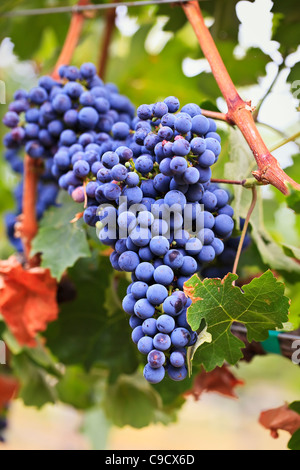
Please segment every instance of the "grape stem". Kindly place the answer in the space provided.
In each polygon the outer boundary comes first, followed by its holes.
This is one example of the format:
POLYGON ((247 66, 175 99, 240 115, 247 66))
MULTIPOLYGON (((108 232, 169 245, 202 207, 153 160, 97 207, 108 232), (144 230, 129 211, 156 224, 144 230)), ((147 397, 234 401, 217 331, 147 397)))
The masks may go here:
POLYGON ((296 141, 300 136, 300 132, 298 132, 290 137, 285 139, 278 144, 277 144, 273 147, 272 147, 270 151, 272 151, 272 152, 287 144, 287 143, 296 141))
MULTIPOLYGON (((252 193, 252 199, 251 204, 248 211, 244 224, 240 239, 236 255, 232 271, 233 275, 237 273, 237 269, 243 246, 248 227, 250 219, 256 204, 257 200, 257 191, 256 186, 252 186, 254 187, 251 187, 252 193)), ((234 280, 233 285, 235 285, 235 281, 234 280)))
POLYGON ((115 27, 116 10, 117 9, 114 8, 107 10, 106 15, 105 29, 104 30, 103 36, 101 39, 101 50, 99 62, 98 73, 101 78, 105 79, 107 69, 107 65, 109 56, 109 50, 115 27))
POLYGON ((259 186, 265 184, 258 181, 254 178, 249 178, 242 180, 231 180, 215 178, 212 178, 211 181, 212 183, 231 184, 236 185, 240 185, 246 188, 250 188, 254 186, 259 186))
POLYGON ((37 189, 40 175, 41 161, 33 159, 29 156, 25 154, 24 163, 24 178, 23 201, 22 200, 23 209, 20 221, 21 222, 19 231, 20 231, 22 241, 26 260, 29 267, 33 267, 39 264, 37 257, 32 258, 30 257, 32 241, 38 230, 38 225, 36 215, 36 201, 37 189))
POLYGON ((201 113, 206 117, 226 122, 231 125, 234 125, 234 122, 231 121, 228 115, 229 114, 214 111, 206 110, 201 108, 201 113))
POLYGON ((240 181, 238 180, 231 180, 215 178, 212 178, 211 181, 213 183, 230 184, 237 185, 241 185, 243 186, 246 182, 247 180, 245 179, 240 181))
POLYGON ((288 183, 296 189, 300 190, 300 184, 297 183, 284 172, 279 165, 275 157, 273 157, 263 140, 255 124, 252 113, 254 110, 251 106, 251 102, 245 102, 239 95, 224 63, 213 39, 206 25, 198 2, 194 0, 182 4, 182 7, 187 17, 193 28, 203 52, 211 67, 212 72, 221 91, 226 101, 228 109, 227 118, 240 129, 252 151, 258 167, 256 171, 253 171, 253 176, 260 182, 266 184, 271 184, 281 191, 285 195, 289 194, 288 183))
MULTIPOLYGON (((56 63, 52 76, 54 79, 58 79, 59 77, 58 71, 61 66, 70 64, 75 50, 79 41, 84 23, 85 16, 83 11, 79 12, 75 11, 72 15, 72 17, 66 39, 64 43, 63 48, 59 57, 56 63)), ((78 6, 84 6, 90 4, 89 0, 78 0, 78 6)))

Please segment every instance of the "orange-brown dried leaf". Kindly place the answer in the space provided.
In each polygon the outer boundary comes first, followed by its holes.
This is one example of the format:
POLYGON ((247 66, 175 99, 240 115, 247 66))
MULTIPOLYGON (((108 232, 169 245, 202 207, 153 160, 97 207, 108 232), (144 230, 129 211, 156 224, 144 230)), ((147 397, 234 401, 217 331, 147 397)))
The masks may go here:
POLYGON ((35 339, 37 333, 45 330, 49 322, 56 320, 58 315, 57 292, 57 281, 51 277, 49 270, 38 267, 25 270, 15 257, 11 257, 8 261, 0 261, 0 311, 6 323, 20 344, 32 347, 36 346, 35 339))
POLYGON ((186 282, 183 287, 184 292, 186 296, 190 298, 192 301, 192 303, 194 303, 200 300, 204 300, 200 297, 195 297, 194 294, 196 288, 198 284, 197 284, 194 286, 188 286, 187 287, 186 282))
POLYGON ((193 388, 187 392, 187 395, 191 395, 196 399, 194 400, 199 400, 200 396, 205 392, 216 392, 231 398, 237 398, 235 391, 235 387, 244 385, 244 382, 234 376, 227 366, 223 365, 222 367, 218 367, 211 372, 207 372, 204 370, 196 377, 193 388))
POLYGON ((16 394, 18 390, 19 385, 17 380, 13 377, 8 376, 4 375, 0 375, 0 411, 3 411, 2 410, 7 403, 12 400, 12 399, 16 394))
POLYGON ((275 439, 279 437, 278 430, 283 430, 289 432, 292 436, 300 427, 300 415, 296 412, 290 409, 287 404, 283 405, 283 406, 265 411, 260 414, 259 423, 271 432, 271 436, 275 439))

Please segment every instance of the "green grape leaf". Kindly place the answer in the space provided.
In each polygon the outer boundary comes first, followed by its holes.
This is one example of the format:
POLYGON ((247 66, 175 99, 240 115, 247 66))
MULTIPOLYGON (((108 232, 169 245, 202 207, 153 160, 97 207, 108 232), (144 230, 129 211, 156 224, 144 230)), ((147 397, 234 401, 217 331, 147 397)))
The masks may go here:
POLYGON ((300 259, 300 249, 299 247, 291 246, 293 245, 284 244, 283 247, 284 251, 287 255, 288 256, 292 258, 300 259))
POLYGON ((230 273, 223 279, 204 279, 202 282, 196 274, 185 284, 185 292, 194 302, 188 310, 188 321, 194 331, 198 330, 201 324, 205 321, 208 333, 212 334, 212 342, 201 345, 197 350, 195 356, 197 363, 201 362, 208 371, 213 370, 216 366, 220 366, 226 361, 232 365, 237 363, 242 357, 241 349, 245 346, 243 342, 231 333, 231 327, 235 321, 244 324, 247 328, 247 335, 249 342, 267 340, 269 330, 283 327, 283 323, 288 321, 289 300, 284 294, 284 285, 275 278, 271 271, 266 271, 261 277, 253 279, 249 284, 243 286, 243 291, 238 287, 231 285, 239 276, 230 273))
MULTIPOLYGON (((290 177, 296 180, 299 178, 300 168, 300 153, 297 153, 291 157, 293 161, 292 165, 286 168, 285 171, 290 177)), ((299 70, 299 75, 297 76, 300 76, 300 72, 299 70)), ((298 88, 300 91, 300 86, 298 88)))
MULTIPOLYGON (((300 429, 298 429, 292 436, 290 440, 289 439, 288 448, 291 450, 300 450, 300 429)), ((300 401, 298 401, 291 403, 289 406, 290 409, 300 414, 300 401)))
MULTIPOLYGON (((96 255, 98 257, 82 259, 69 271, 69 276, 77 291, 77 296, 74 301, 62 304, 58 320, 50 324, 46 333, 47 345, 59 360, 67 365, 81 364, 86 369, 91 369, 92 366, 96 365, 105 370, 110 371, 111 377, 115 377, 120 373, 133 373, 138 365, 138 353, 135 345, 131 340, 127 314, 122 310, 120 300, 114 302, 110 309, 107 300, 107 289, 112 288, 111 279, 113 271, 108 257, 96 255)), ((124 292, 123 284, 120 280, 120 286, 114 286, 114 296, 121 295, 120 291, 124 292)))
POLYGON ((300 98, 300 78, 299 80, 300 74, 300 61, 295 63, 293 67, 291 67, 291 70, 287 78, 287 80, 292 86, 291 88, 295 98, 298 99, 300 98))
POLYGON ((66 368, 63 378, 57 383, 56 390, 60 401, 81 410, 84 410, 95 405, 96 401, 94 390, 95 386, 99 380, 99 376, 94 373, 86 373, 81 366, 71 366, 66 368))
MULTIPOLYGON (((177 96, 182 103, 194 102, 195 98, 195 93, 197 93, 198 100, 205 99, 206 89, 202 90, 199 81, 199 77, 188 77, 183 74, 182 69, 182 61, 187 57, 191 57, 196 51, 190 36, 192 32, 188 34, 184 34, 185 28, 168 41, 166 45, 158 55, 152 55, 147 53, 145 49, 145 42, 150 31, 152 25, 146 24, 139 29, 132 38, 125 38, 120 39, 120 43, 125 50, 121 56, 112 57, 109 64, 108 75, 108 80, 113 81, 118 75, 118 83, 120 87, 135 104, 146 102, 152 103, 156 100, 163 99, 171 95, 177 96), (159 87, 153 87, 153 83, 157 83, 157 77, 161 78, 159 87), (173 79, 172 81, 166 79, 171 72, 173 79), (144 73, 147 68, 147 74, 144 73)), ((218 91, 217 85, 215 85, 209 73, 209 85, 214 91, 218 91)), ((215 95, 213 93, 213 99, 220 94, 215 95)), ((212 96, 211 92, 208 96, 212 96)))
POLYGON ((166 373, 164 380, 154 386, 156 390, 159 394, 164 406, 168 411, 173 413, 174 418, 176 418, 176 413, 186 401, 184 394, 191 389, 192 389, 194 380, 196 375, 200 370, 197 364, 193 364, 193 376, 188 376, 184 381, 175 382, 169 378, 166 373))
POLYGON ((32 361, 27 353, 24 352, 16 356, 12 356, 12 367, 15 375, 20 381, 21 387, 19 393, 19 397, 22 398, 26 406, 33 406, 40 408, 48 403, 55 403, 57 398, 56 392, 53 384, 49 378, 50 377, 47 371, 42 367, 38 366, 36 362, 32 361))
POLYGON ((298 37, 300 16, 299 5, 298 0, 284 0, 286 1, 277 2, 275 1, 271 11, 275 14, 273 20, 273 39, 280 43, 280 49, 283 54, 286 55, 292 52, 296 51, 299 42, 298 37))
POLYGON ((234 50, 236 46, 236 43, 229 41, 221 41, 216 43, 219 51, 224 62, 227 67, 232 79, 237 86, 245 86, 257 82, 258 78, 266 75, 266 66, 270 61, 270 57, 262 52, 259 48, 249 48, 246 52, 244 58, 236 58, 234 55, 234 50))
MULTIPOLYGON (((0 24, 3 37, 10 37, 15 46, 15 54, 22 60, 32 59, 34 55, 39 49, 45 35, 50 31, 56 40, 56 44, 51 53, 57 55, 57 47, 63 44, 68 30, 70 16, 67 14, 50 14, 52 15, 19 16, 12 18, 1 18, 0 24), (27 34, 29 30, 32 34, 27 34)), ((14 9, 35 8, 41 8, 49 6, 49 2, 42 0, 32 0, 27 2, 11 2, 8 9, 4 4, 4 8, 1 6, 5 11, 14 9), (22 3, 27 4, 22 6, 22 3)))
POLYGON ((300 450, 300 429, 296 431, 291 438, 288 443, 288 448, 291 450, 300 450))
POLYGON ((103 402, 104 408, 108 419, 115 425, 121 427, 128 425, 138 428, 143 428, 154 422, 161 422, 168 424, 171 418, 168 414, 164 413, 163 404, 161 399, 155 388, 145 381, 142 375, 137 374, 132 376, 121 375, 115 383, 107 388, 103 402))
POLYGON ((13 10, 19 6, 21 2, 22 4, 22 0, 11 0, 13 1, 7 0, 2 0, 0 7, 0 14, 2 14, 7 12, 13 10))
POLYGON ((207 110, 213 111, 220 112, 220 110, 215 103, 209 100, 205 100, 200 103, 200 108, 207 110))
POLYGON ((4 334, 6 330, 6 326, 4 322, 2 321, 2 317, 0 314, 0 338, 2 339, 4 334))
POLYGON ((37 367, 42 368, 46 372, 54 377, 59 379, 63 376, 59 366, 55 360, 52 356, 50 351, 44 347, 40 341, 37 341, 37 345, 35 348, 31 348, 25 347, 24 351, 30 359, 37 367))
POLYGON ((292 402, 289 406, 290 409, 296 412, 300 415, 300 401, 294 401, 296 402, 292 402))
POLYGON ((300 191, 295 190, 292 188, 290 188, 290 193, 287 197, 286 199, 288 207, 294 210, 296 214, 300 214, 300 191))
POLYGON ((225 41, 230 39, 236 42, 238 41, 238 37, 239 25, 240 23, 236 14, 236 5, 239 0, 228 0, 225 2, 221 0, 216 0, 214 1, 205 1, 200 4, 204 14, 208 15, 214 18, 214 22, 211 28, 211 32, 214 38, 225 41))
POLYGON ((169 4, 159 5, 158 13, 159 15, 163 15, 168 16, 168 20, 163 29, 166 31, 170 31, 175 32, 182 28, 185 24, 187 22, 187 18, 183 10, 180 5, 176 5, 172 8, 171 9, 169 4))
POLYGON ((41 267, 48 268, 51 272, 52 276, 60 280, 67 268, 72 267, 80 257, 89 257, 91 254, 88 243, 82 220, 74 223, 70 223, 78 212, 78 204, 71 201, 68 195, 64 195, 58 200, 61 205, 49 209, 45 214, 41 222, 39 231, 32 244, 32 255, 41 253, 42 262, 41 267))
POLYGON ((207 343, 211 343, 212 341, 212 336, 211 334, 207 332, 207 325, 198 335, 196 343, 192 346, 188 348, 187 353, 187 361, 189 376, 191 376, 192 372, 192 362, 194 357, 197 350, 202 344, 207 343))

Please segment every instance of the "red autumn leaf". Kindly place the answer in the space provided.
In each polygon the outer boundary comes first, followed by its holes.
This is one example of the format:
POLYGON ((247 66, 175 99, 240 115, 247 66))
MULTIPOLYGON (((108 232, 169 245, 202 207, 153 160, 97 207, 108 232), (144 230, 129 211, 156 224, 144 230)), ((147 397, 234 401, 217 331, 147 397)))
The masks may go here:
POLYGON ((218 367, 209 373, 204 370, 196 377, 193 388, 187 392, 187 395, 193 395, 196 400, 200 400, 199 399, 203 392, 216 392, 231 398, 238 398, 234 390, 236 386, 241 385, 245 385, 243 381, 236 378, 228 368, 225 365, 221 367, 222 368, 218 367))
POLYGON ((6 323, 20 344, 32 347, 36 346, 35 339, 37 333, 46 329, 48 322, 54 321, 58 315, 58 307, 56 298, 57 294, 57 285, 56 280, 51 277, 49 270, 38 267, 25 270, 15 257, 11 257, 8 261, 0 261, 0 311, 6 323))
POLYGON ((3 407, 12 399, 17 392, 18 388, 18 382, 15 378, 8 376, 4 375, 0 375, 0 411, 2 411, 3 407))
POLYGON ((260 424, 271 431, 271 436, 275 439, 279 437, 278 430, 283 430, 289 432, 292 436, 300 427, 300 415, 296 412, 290 409, 287 404, 280 407, 262 412, 259 419, 260 424))

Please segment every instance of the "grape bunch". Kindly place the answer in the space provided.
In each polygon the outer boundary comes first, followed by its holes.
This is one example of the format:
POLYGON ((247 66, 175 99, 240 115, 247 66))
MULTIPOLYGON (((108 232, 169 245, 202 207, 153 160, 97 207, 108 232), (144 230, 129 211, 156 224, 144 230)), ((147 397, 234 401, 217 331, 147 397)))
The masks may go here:
MULTIPOLYGON (((33 158, 44 160, 46 176, 54 181, 52 197, 48 191, 48 203, 55 203, 54 194, 58 187, 67 191, 74 201, 84 205, 84 220, 88 225, 96 227, 100 241, 113 249, 109 259, 115 270, 131 273, 131 283, 123 300, 123 309, 130 316, 129 323, 132 330, 132 339, 141 353, 148 358, 143 374, 149 382, 155 384, 161 382, 167 373, 173 381, 183 380, 187 375, 186 351, 197 341, 197 333, 192 331, 187 321, 187 310, 192 301, 184 294, 184 284, 195 272, 201 272, 223 253, 234 226, 228 192, 211 183, 211 168, 218 159, 221 151, 220 138, 214 121, 202 115, 200 107, 192 102, 180 108, 179 100, 172 96, 151 105, 141 105, 136 112, 129 99, 119 93, 116 85, 103 83, 92 64, 83 64, 81 68, 64 66, 59 69, 60 80, 56 81, 49 77, 42 77, 38 86, 28 92, 18 91, 3 121, 11 130, 4 139, 12 166, 22 168, 18 154, 22 148, 33 158)), ((41 185, 37 210, 41 214, 44 209, 39 204, 44 197, 41 185)), ((22 194, 22 184, 15 191, 22 194)), ((12 235, 13 219, 9 227, 12 235)))
POLYGON ((191 302, 183 291, 184 283, 195 273, 201 270, 224 251, 224 242, 231 234, 234 226, 228 193, 210 182, 212 165, 216 162, 221 151, 220 142, 214 121, 202 116, 200 108, 194 104, 185 105, 179 113, 179 101, 174 97, 169 97, 163 102, 140 106, 137 111, 132 142, 113 151, 105 152, 101 158, 101 166, 95 180, 87 182, 86 190, 91 205, 85 210, 90 212, 90 222, 97 225, 97 232, 101 242, 113 248, 110 258, 114 270, 130 272, 132 281, 123 300, 123 309, 130 317, 129 323, 132 329, 132 339, 140 352, 146 356, 148 361, 144 370, 144 376, 151 384, 159 383, 167 373, 172 380, 183 380, 187 375, 186 348, 194 344, 198 335, 190 329, 186 314, 191 302), (93 192, 100 208, 93 205, 93 192), (194 232, 199 221, 201 226, 198 232, 194 232))
MULTIPOLYGON (((100 157, 105 151, 114 150, 130 137, 131 125, 135 110, 127 97, 119 94, 117 87, 113 84, 104 84, 96 73, 96 67, 90 63, 85 63, 79 68, 72 66, 62 66, 59 71, 60 79, 56 80, 49 76, 41 77, 37 86, 28 91, 19 90, 15 93, 13 101, 2 121, 10 130, 4 137, 4 144, 7 149, 5 157, 15 172, 23 174, 22 152, 26 152, 31 158, 43 160, 44 168, 39 187, 37 206, 38 219, 48 207, 55 204, 59 187, 67 189, 77 202, 84 202, 82 182, 88 174, 96 175, 99 169, 100 157)), ((22 181, 16 192, 17 211, 13 214, 8 214, 6 218, 7 232, 10 240, 18 251, 23 251, 20 239, 15 238, 15 224, 18 216, 22 211, 22 181)), ((86 217, 89 221, 89 209, 86 217)))

